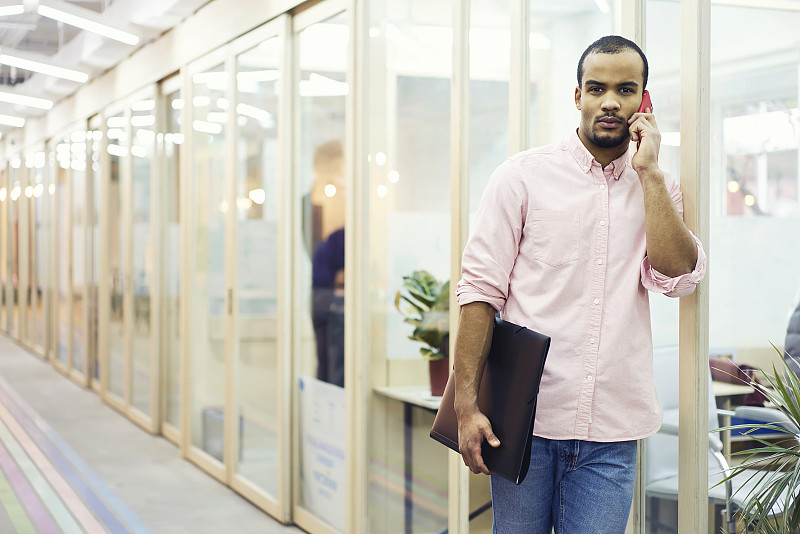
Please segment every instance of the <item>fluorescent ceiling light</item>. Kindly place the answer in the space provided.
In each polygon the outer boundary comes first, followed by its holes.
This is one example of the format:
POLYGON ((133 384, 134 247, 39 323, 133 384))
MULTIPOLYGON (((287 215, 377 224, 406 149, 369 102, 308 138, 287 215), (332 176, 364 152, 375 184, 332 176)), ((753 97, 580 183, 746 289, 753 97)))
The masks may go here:
POLYGON ((130 122, 132 126, 139 127, 151 126, 155 124, 155 117, 152 115, 142 115, 136 116, 131 117, 130 122))
POLYGON ((0 91, 0 102, 3 102, 30 107, 39 109, 48 110, 52 109, 53 105, 53 101, 41 98, 33 97, 12 92, 0 91))
POLYGON ((155 101, 151 99, 145 100, 137 101, 131 104, 131 110, 137 112, 152 111, 155 107, 155 101))
POLYGON ((0 63, 19 68, 65 79, 81 83, 85 83, 89 78, 89 74, 85 72, 62 67, 50 62, 44 57, 39 55, 16 50, 0 49, 0 63))
POLYGON ((105 37, 130 45, 137 45, 140 40, 138 35, 107 23, 102 16, 88 9, 66 3, 59 0, 42 0, 38 7, 38 14, 105 37))
POLYGON ((0 114, 0 124, 15 127, 23 127, 25 123, 25 119, 24 118, 0 114))
POLYGON ((19 15, 24 13, 25 9, 24 5, 21 4, 17 5, 8 5, 0 6, 0 17, 19 15))
POLYGON ((268 111, 243 103, 238 104, 236 109, 238 114, 250 117, 260 122, 272 126, 276 125, 273 115, 268 111))
POLYGON ((200 132, 215 135, 221 134, 223 130, 223 124, 209 122, 207 121, 195 120, 193 123, 193 130, 200 132))

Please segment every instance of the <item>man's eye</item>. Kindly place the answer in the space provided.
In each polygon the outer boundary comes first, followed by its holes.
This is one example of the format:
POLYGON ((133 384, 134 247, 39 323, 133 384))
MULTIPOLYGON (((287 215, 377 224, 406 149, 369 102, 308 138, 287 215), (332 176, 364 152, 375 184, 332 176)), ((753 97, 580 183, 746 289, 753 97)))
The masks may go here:
POLYGON ((633 90, 629 88, 623 88, 622 87, 621 92, 625 94, 629 94, 633 93, 633 90))
POLYGON ((597 87, 590 87, 588 91, 591 93, 599 93, 603 90, 601 88, 597 87))

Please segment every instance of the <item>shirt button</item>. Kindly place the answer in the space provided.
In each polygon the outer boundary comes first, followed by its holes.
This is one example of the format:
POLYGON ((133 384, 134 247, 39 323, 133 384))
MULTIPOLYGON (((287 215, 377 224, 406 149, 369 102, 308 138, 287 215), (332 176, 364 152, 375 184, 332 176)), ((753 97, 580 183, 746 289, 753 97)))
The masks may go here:
POLYGON ((590 344, 594 344, 595 342, 595 338, 590 338, 589 341, 590 344))
POLYGON ((594 299, 593 303, 596 305, 598 305, 600 303, 600 299, 596 299, 598 298, 594 299))
POLYGON ((607 223, 603 220, 599 222, 600 226, 604 227, 606 224, 607 223))
POLYGON ((600 187, 601 190, 604 190, 605 188, 605 184, 601 184, 600 187))
POLYGON ((602 265, 603 264, 603 260, 602 259, 598 259, 597 262, 598 265, 602 265))
POLYGON ((587 376, 587 380, 591 382, 592 380, 593 382, 593 377, 594 376, 591 375, 587 376))

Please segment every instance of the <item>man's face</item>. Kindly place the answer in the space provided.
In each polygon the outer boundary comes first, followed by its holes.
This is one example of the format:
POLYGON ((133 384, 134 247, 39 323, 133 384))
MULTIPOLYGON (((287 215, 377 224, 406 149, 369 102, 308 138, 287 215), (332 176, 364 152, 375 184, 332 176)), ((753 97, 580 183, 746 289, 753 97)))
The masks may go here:
POLYGON ((596 53, 585 57, 582 87, 576 88, 575 97, 576 106, 581 110, 580 136, 582 140, 603 148, 616 147, 628 142, 630 137, 627 120, 637 111, 642 100, 643 84, 643 61, 635 51, 630 50, 615 54, 596 53))

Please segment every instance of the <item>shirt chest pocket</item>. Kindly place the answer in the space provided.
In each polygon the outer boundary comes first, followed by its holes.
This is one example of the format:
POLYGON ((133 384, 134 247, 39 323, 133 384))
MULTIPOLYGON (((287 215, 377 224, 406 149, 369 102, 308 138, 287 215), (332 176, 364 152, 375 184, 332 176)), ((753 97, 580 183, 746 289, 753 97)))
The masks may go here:
POLYGON ((532 248, 532 255, 535 260, 554 267, 579 260, 580 238, 580 221, 579 212, 540 210, 533 210, 531 220, 527 222, 530 226, 530 236, 532 248))

